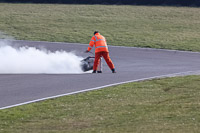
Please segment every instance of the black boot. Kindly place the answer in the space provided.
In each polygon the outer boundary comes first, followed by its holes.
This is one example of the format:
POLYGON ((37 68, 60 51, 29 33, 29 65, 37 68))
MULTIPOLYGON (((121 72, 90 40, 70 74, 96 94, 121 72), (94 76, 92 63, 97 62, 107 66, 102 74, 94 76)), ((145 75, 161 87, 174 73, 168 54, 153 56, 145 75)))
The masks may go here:
POLYGON ((115 69, 112 69, 112 73, 116 73, 115 69))
POLYGON ((96 69, 95 71, 94 69, 92 73, 96 73, 96 69))
POLYGON ((102 71, 97 71, 97 73, 102 73, 102 71))

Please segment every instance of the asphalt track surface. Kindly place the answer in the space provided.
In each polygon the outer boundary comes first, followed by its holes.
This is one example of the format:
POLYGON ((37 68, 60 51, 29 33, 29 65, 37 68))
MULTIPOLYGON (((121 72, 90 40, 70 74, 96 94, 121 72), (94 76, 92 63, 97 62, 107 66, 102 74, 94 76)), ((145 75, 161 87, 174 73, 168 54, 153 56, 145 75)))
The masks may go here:
MULTIPOLYGON (((89 73, 79 74, 0 74, 0 109, 3 109, 11 107, 25 104, 42 100, 61 96, 66 95, 78 93, 91 90, 103 88, 109 86, 130 82, 137 81, 159 77, 182 74, 189 74, 194 72, 199 72, 200 68, 200 53, 196 52, 187 52, 172 50, 164 50, 144 48, 116 47, 114 46, 109 46, 110 56, 116 67, 117 73, 114 74, 110 71, 105 62, 103 62, 103 74, 93 74, 89 73)), ((83 44, 61 43, 44 42, 24 41, 12 41, 12 44, 16 46, 27 46, 40 48, 42 47, 47 49, 51 51, 64 50, 68 52, 73 51, 80 56, 86 57, 89 55, 82 52, 87 49, 88 45, 83 44)))

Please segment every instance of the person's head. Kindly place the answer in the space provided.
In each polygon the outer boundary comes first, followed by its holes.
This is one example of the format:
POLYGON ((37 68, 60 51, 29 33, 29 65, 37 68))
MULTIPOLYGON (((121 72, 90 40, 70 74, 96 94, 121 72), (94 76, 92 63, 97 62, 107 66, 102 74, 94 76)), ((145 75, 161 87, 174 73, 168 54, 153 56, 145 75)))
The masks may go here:
POLYGON ((95 30, 94 35, 97 33, 98 33, 100 32, 96 31, 95 30))

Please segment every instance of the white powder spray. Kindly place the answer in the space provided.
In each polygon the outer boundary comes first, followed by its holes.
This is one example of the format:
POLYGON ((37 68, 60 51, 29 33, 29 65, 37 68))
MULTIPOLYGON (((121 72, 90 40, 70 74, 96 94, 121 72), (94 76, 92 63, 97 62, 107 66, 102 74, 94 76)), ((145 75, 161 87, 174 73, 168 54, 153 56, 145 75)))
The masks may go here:
POLYGON ((52 52, 47 50, 43 50, 37 49, 33 47, 22 47, 16 48, 10 45, 5 41, 0 40, 0 74, 8 74, 19 73, 17 74, 26 73, 44 73, 48 74, 55 73, 61 74, 61 73, 65 74, 66 73, 82 73, 82 71, 80 65, 82 58, 77 56, 73 53, 69 53, 65 51, 60 51, 52 52))

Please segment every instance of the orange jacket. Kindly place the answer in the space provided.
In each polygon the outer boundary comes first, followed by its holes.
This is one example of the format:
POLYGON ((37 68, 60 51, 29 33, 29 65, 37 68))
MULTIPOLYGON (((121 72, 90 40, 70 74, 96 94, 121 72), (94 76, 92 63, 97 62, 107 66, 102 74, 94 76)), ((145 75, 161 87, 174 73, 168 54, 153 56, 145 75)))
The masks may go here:
POLYGON ((98 33, 96 33, 91 39, 90 43, 89 44, 88 51, 90 51, 93 47, 95 44, 95 53, 101 52, 105 51, 103 52, 109 52, 108 49, 107 45, 106 40, 103 36, 98 33))

